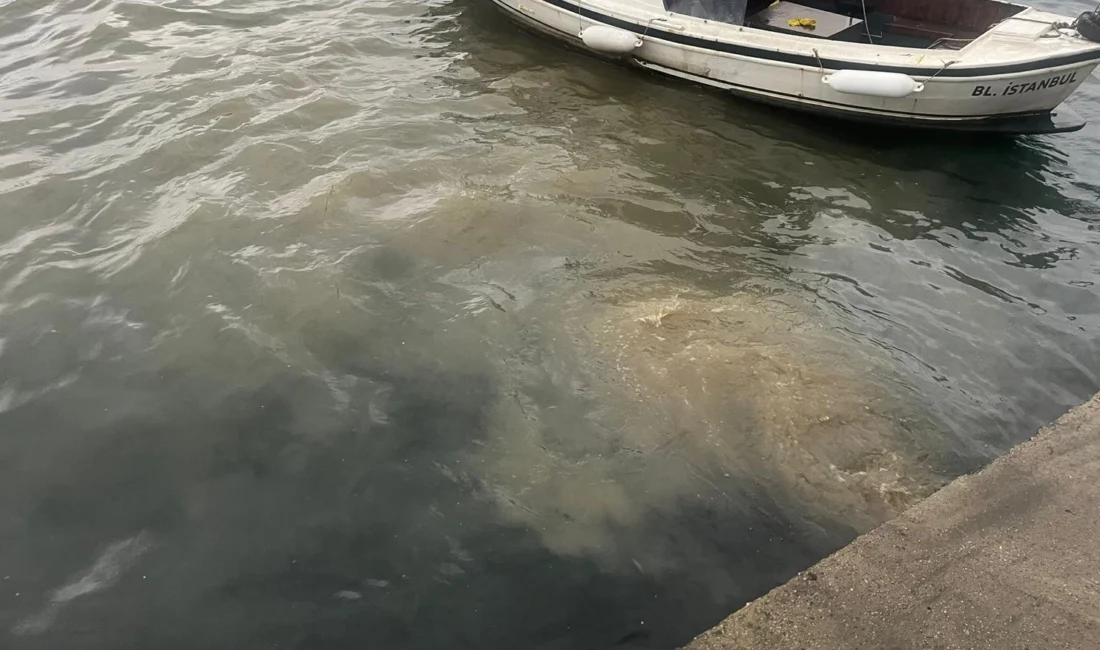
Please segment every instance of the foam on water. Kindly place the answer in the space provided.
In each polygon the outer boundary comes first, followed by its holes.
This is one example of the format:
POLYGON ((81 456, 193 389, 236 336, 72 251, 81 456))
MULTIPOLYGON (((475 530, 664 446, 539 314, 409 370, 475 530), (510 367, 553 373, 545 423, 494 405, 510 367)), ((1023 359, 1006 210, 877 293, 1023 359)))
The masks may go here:
POLYGON ((109 544, 91 566, 60 587, 53 591, 45 608, 18 623, 11 629, 15 635, 36 635, 47 631, 52 625, 67 603, 75 599, 87 596, 111 587, 127 569, 134 565, 150 546, 151 542, 144 532, 132 537, 109 544))

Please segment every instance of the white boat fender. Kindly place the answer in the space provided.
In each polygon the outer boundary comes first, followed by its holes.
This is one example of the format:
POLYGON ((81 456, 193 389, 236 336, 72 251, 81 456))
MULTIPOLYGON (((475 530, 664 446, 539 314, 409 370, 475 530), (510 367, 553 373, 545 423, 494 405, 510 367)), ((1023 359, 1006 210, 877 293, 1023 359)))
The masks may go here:
POLYGON ((911 77, 901 73, 858 70, 839 70, 839 71, 823 76, 822 81, 838 92, 843 93, 888 98, 902 98, 914 93, 920 93, 924 88, 924 84, 917 81, 911 77))
POLYGON ((580 31, 580 37, 586 46, 596 51, 617 54, 624 54, 632 51, 642 45, 642 41, 635 33, 605 25, 592 25, 580 31))

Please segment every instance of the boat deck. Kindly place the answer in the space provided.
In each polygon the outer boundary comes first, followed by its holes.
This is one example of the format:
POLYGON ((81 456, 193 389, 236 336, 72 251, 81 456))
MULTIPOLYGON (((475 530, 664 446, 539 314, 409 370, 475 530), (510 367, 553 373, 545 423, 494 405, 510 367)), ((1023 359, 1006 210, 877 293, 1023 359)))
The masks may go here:
MULTIPOLYGON (((840 14, 849 19, 862 21, 863 15, 867 17, 866 28, 855 34, 846 32, 839 38, 830 39, 854 42, 869 42, 873 44, 924 49, 960 49, 980 36, 993 24, 946 24, 938 22, 936 16, 919 19, 902 16, 888 12, 892 7, 868 0, 866 15, 860 2, 846 2, 842 0, 799 0, 797 4, 812 9, 840 14)), ((1003 4, 1007 9, 1000 14, 993 14, 998 21, 1016 13, 1023 8, 1003 4)), ((779 5, 796 3, 780 2, 779 5)))
POLYGON ((763 30, 840 42, 850 42, 920 49, 958 50, 978 38, 993 25, 1022 11, 1025 7, 991 0, 972 0, 955 5, 951 10, 940 10, 941 4, 920 0, 782 0, 747 0, 730 2, 721 0, 664 0, 665 10, 713 21, 748 26, 763 30), (814 27, 791 26, 787 21, 800 18, 814 19, 814 27))

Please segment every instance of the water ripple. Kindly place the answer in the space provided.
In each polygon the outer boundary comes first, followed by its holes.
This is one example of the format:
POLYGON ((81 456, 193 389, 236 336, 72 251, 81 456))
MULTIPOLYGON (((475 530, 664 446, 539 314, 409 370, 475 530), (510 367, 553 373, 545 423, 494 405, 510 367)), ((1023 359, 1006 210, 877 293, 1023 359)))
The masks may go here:
POLYGON ((1100 84, 1089 80, 1074 105, 1094 122, 1077 136, 994 141, 904 134, 846 127, 763 108, 583 56, 516 29, 484 1, 22 0, 0 5, 0 468, 1 540, 0 624, 14 648, 123 648, 139 620, 145 645, 194 634, 194 620, 210 621, 204 640, 212 647, 341 647, 366 637, 382 647, 607 647, 624 638, 671 649, 945 477, 976 468, 1100 387, 1100 173, 1100 84), (808 502, 796 476, 823 481, 819 503, 808 502), (145 576, 123 571, 141 552, 145 576))

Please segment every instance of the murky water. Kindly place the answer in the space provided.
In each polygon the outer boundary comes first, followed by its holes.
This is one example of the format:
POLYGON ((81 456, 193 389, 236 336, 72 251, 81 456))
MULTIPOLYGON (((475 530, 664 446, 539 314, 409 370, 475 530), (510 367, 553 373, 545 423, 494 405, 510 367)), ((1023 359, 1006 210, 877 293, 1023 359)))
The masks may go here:
MULTIPOLYGON (((13 0, 0 7, 0 646, 17 649, 234 648, 671 648, 961 472, 977 468, 1098 389, 1100 313, 1100 90, 1092 79, 1073 104, 1095 123, 1079 135, 1006 141, 889 133, 804 119, 592 60, 520 32, 484 2, 267 1, 145 2, 13 0)), ((1045 4, 1076 15, 1084 3, 1045 4)))

